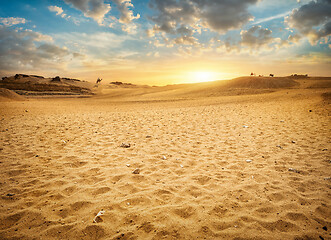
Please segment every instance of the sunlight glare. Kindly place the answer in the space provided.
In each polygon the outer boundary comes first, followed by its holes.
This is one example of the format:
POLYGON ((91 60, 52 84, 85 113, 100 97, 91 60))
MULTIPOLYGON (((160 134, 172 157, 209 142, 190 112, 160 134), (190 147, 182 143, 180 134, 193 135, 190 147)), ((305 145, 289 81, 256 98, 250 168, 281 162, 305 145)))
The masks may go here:
POLYGON ((217 80, 215 74, 212 72, 202 71, 198 71, 200 72, 192 72, 191 75, 192 73, 192 77, 194 81, 195 82, 205 82, 217 80))

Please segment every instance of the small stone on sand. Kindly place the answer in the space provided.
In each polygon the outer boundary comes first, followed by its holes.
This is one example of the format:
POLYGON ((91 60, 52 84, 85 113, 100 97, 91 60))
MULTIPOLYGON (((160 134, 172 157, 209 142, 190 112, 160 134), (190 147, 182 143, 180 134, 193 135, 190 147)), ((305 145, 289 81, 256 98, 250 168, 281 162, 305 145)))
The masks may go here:
POLYGON ((300 171, 296 169, 292 168, 289 168, 288 171, 295 172, 296 173, 300 173, 300 171))
POLYGON ((125 148, 130 148, 131 144, 130 146, 130 143, 122 143, 120 146, 120 147, 125 148))
POLYGON ((136 174, 140 174, 140 169, 138 168, 136 169, 131 173, 136 174))

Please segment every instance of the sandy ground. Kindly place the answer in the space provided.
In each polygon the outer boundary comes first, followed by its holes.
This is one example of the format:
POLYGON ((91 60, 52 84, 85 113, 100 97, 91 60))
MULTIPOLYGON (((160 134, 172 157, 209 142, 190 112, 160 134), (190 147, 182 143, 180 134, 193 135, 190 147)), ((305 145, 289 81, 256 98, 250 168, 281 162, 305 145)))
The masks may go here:
POLYGON ((331 239, 331 211, 330 112, 329 105, 323 105, 321 95, 324 90, 308 89, 296 89, 249 96, 234 96, 176 101, 172 99, 159 101, 109 101, 105 98, 79 99, 47 99, 0 102, 0 239, 331 239), (96 219, 98 223, 93 223, 94 218, 101 209, 105 213, 96 219), (123 143, 131 143, 129 148, 119 147, 123 143), (131 173, 137 168, 141 169, 139 174, 131 173))

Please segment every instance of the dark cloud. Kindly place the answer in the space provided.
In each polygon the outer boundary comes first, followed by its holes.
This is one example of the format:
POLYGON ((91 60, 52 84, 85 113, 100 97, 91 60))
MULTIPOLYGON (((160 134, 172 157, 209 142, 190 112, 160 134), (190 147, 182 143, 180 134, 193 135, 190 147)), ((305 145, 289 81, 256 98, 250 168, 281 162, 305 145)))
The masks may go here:
POLYGON ((286 18, 286 23, 292 28, 296 29, 303 35, 307 36, 310 40, 313 43, 322 38, 331 35, 331 0, 318 0, 316 1, 312 1, 302 6, 298 9, 294 9, 289 17, 286 18))
POLYGON ((180 35, 178 36, 173 36, 178 39, 192 39, 189 41, 176 41, 179 42, 189 42, 194 43, 191 35, 195 32, 200 32, 202 28, 207 28, 212 31, 223 33, 231 29, 237 29, 249 21, 252 17, 247 10, 249 6, 258 2, 258 0, 151 0, 149 6, 155 10, 156 14, 150 18, 155 24, 153 29, 154 33, 159 32, 163 32, 174 35, 180 35), (190 31, 181 31, 184 29, 190 29, 190 31))
POLYGON ((230 29, 235 29, 240 28, 243 24, 247 23, 251 18, 252 20, 252 16, 247 10, 249 6, 258 2, 258 0, 191 0, 196 4, 200 14, 200 18, 205 26, 215 31, 224 32, 228 31, 230 29))

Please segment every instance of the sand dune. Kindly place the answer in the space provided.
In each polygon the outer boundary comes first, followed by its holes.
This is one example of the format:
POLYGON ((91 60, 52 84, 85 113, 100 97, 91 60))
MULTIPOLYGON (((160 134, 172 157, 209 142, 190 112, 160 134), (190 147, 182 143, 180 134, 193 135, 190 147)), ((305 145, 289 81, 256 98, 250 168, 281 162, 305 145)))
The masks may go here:
POLYGON ((229 80, 223 80, 210 82, 190 84, 171 85, 160 87, 150 87, 133 85, 133 87, 123 86, 125 87, 116 86, 116 88, 111 85, 110 87, 104 86, 102 90, 97 98, 120 100, 135 100, 160 99, 164 100, 169 99, 190 99, 210 97, 246 95, 260 94, 269 93, 286 89, 319 88, 331 88, 331 79, 326 77, 320 77, 316 78, 312 77, 299 78, 295 77, 255 77, 247 76, 229 80))
POLYGON ((279 89, 270 93, 208 97, 208 92, 220 83, 209 83, 187 86, 138 89, 114 89, 101 95, 85 99, 31 99, 21 102, 16 101, 2 102, 0 106, 0 180, 0 239, 329 239, 331 226, 330 183, 330 88, 309 88, 310 82, 297 86, 279 89), (121 147, 122 143, 131 144, 128 148, 121 147), (93 220, 102 209, 104 214, 93 220), (190 98, 183 98, 187 93, 191 93, 190 98), (133 173, 136 168, 140 170, 138 175, 133 173), (200 87, 201 93, 193 94, 200 87))
POLYGON ((22 96, 21 96, 13 91, 3 88, 0 88, 0 101, 8 101, 12 100, 21 101, 26 99, 22 96))

